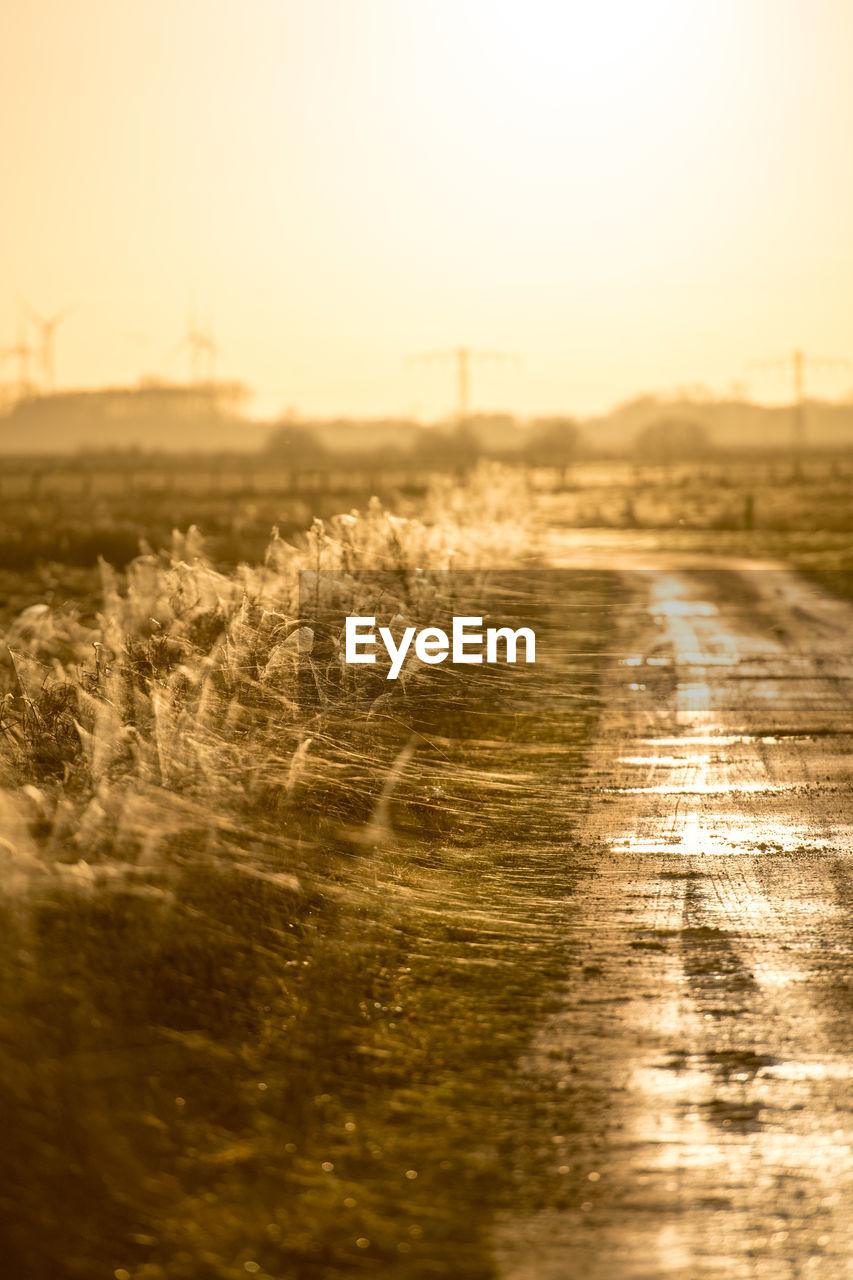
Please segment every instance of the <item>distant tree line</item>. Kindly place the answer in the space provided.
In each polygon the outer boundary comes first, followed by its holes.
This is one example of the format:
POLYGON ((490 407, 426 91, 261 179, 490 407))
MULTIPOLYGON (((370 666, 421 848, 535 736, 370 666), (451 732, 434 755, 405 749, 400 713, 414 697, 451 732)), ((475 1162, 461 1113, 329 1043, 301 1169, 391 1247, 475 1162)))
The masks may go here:
POLYGON ((409 420, 398 420, 302 422, 288 420, 276 424, 266 444, 266 454, 278 462, 294 467, 315 468, 349 462, 362 466, 421 466, 433 469, 457 469, 470 467, 483 457, 503 461, 521 461, 531 465, 566 467, 586 450, 586 440, 574 419, 558 416, 538 418, 522 426, 509 414, 480 415, 457 422, 426 427, 409 420))
MULTIPOLYGON (((596 451, 596 441, 573 418, 559 415, 539 417, 522 424, 508 414, 482 414, 457 422, 426 427, 409 420, 382 419, 369 421, 339 419, 319 422, 281 421, 273 429, 266 445, 266 455, 282 464, 297 468, 322 468, 344 463, 370 467, 421 466, 436 469, 466 469, 482 458, 564 469, 577 459, 596 451)), ((714 449, 707 426, 688 419, 663 417, 635 431, 628 453, 642 460, 661 462, 703 458, 714 449)))

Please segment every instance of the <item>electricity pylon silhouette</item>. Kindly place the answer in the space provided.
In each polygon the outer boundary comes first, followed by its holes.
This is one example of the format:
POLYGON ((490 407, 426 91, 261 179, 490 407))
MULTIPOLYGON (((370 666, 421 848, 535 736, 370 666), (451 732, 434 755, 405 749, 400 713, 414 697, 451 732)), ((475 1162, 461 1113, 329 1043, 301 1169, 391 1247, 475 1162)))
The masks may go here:
POLYGON ((470 416, 471 392, 471 366, 473 361, 493 362, 498 364, 519 363, 519 357, 511 353, 488 350, 478 350, 463 345, 450 349, 420 353, 411 357, 408 363, 451 362, 455 367, 456 397, 456 418, 461 423, 470 416))
POLYGON ((806 442, 806 403, 805 380, 808 369, 833 371, 850 368, 850 362, 844 359, 806 355, 802 350, 796 348, 791 355, 775 359, 750 362, 749 369, 779 370, 784 373, 790 372, 792 380, 792 392, 793 426, 792 441, 795 451, 802 452, 806 442))

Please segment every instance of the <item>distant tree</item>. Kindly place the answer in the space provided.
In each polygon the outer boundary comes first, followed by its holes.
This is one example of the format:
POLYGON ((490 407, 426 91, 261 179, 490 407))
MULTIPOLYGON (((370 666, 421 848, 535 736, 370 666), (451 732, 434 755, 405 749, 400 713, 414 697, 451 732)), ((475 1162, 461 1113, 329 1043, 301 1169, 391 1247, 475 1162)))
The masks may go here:
POLYGON ((637 455, 646 459, 663 462, 692 459, 706 456, 713 448, 708 428, 704 424, 686 419, 672 418, 655 421, 640 430, 634 437, 634 450, 637 455))
POLYGON ((554 416, 535 419, 531 425, 531 433, 524 451, 526 459, 534 465, 565 468, 577 457, 582 436, 579 429, 573 418, 554 416))
POLYGON ((291 422, 284 422, 275 427, 267 441, 266 453, 288 466, 299 467, 321 466, 327 459, 327 451, 308 428, 297 425, 291 422))
POLYGON ((414 449, 414 459, 423 465, 444 469, 448 468, 463 469, 474 465, 480 454, 480 445, 475 432, 468 423, 462 422, 450 430, 435 427, 423 429, 414 449))

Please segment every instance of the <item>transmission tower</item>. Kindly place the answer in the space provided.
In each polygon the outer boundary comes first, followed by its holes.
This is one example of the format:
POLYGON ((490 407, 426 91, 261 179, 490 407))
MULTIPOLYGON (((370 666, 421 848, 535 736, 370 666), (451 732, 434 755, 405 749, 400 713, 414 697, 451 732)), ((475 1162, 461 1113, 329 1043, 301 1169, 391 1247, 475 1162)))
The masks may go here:
POLYGON ((805 386, 807 372, 822 370, 832 372, 850 368, 850 361, 838 358, 806 355, 802 350, 796 349, 788 356, 770 360, 750 362, 749 368, 780 372, 790 377, 792 386, 793 434, 792 444, 797 452, 803 451, 806 441, 806 395, 805 386))
POLYGON ((450 349, 421 353, 410 358, 410 363, 429 363, 434 362, 451 363, 455 371, 456 403, 456 417, 459 422, 465 421, 470 415, 471 393, 471 366, 474 361, 490 362, 494 364, 518 364, 519 356, 510 353, 488 350, 473 349, 467 346, 460 346, 450 349))

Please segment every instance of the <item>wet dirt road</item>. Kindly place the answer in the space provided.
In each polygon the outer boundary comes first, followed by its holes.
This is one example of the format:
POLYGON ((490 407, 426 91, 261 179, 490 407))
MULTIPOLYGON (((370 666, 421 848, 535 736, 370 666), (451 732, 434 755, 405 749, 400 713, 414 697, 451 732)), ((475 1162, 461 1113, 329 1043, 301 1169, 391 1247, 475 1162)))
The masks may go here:
POLYGON ((559 1209, 502 1222, 496 1243, 499 1274, 507 1280, 604 1280, 819 1277, 823 1280, 853 1278, 853 608, 783 570, 666 568, 652 558, 624 575, 630 601, 618 620, 603 723, 587 781, 589 837, 600 851, 578 892, 572 929, 578 962, 568 974, 563 1006, 543 1025, 524 1068, 565 1090, 566 1112, 554 1116, 554 1173, 581 1189, 559 1209))

